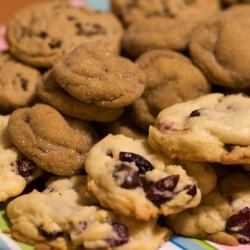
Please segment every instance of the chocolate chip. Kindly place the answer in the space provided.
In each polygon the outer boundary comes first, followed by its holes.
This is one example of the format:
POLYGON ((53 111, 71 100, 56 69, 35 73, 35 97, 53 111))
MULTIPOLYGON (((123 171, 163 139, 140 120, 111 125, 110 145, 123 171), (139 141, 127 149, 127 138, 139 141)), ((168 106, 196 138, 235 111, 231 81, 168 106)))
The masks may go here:
POLYGON ((159 206, 164 203, 171 200, 173 198, 174 194, 173 192, 177 185, 179 181, 179 175, 174 175, 163 178, 155 183, 152 183, 146 191, 146 197, 156 205, 159 206))
POLYGON ((189 195, 194 197, 197 193, 197 187, 194 185, 189 185, 184 188, 188 190, 187 193, 189 195))
POLYGON ((75 34, 80 35, 84 35, 85 33, 85 31, 81 23, 80 22, 76 22, 78 23, 75 23, 75 26, 77 30, 77 33, 75 34))
POLYGON ((73 16, 67 16, 67 18, 70 22, 71 21, 75 20, 75 17, 73 16))
POLYGON ((33 162, 32 162, 26 158, 25 158, 18 160, 16 164, 17 168, 18 174, 25 178, 27 178, 31 176, 33 174, 34 168, 35 167, 33 162))
POLYGON ((161 215, 158 217, 157 224, 161 227, 168 227, 167 222, 167 218, 165 216, 161 215))
POLYGON ((62 46, 62 42, 59 40, 53 40, 55 41, 51 41, 49 44, 49 47, 52 49, 60 48, 62 46))
POLYGON ((114 172, 113 171, 113 176, 115 179, 119 178, 119 172, 123 172, 124 175, 124 179, 122 184, 121 185, 122 188, 129 189, 134 189, 140 186, 140 182, 139 175, 138 171, 136 171, 129 166, 124 164, 120 164, 116 166, 114 172))
POLYGON ((39 36, 39 37, 43 38, 41 39, 46 39, 48 37, 48 33, 44 31, 42 31, 38 34, 39 36))
POLYGON ((130 162, 134 162, 137 167, 139 168, 139 172, 142 174, 144 174, 148 171, 154 170, 152 169, 154 168, 153 166, 150 162, 141 156, 140 155, 128 152, 120 152, 119 157, 119 158, 121 161, 130 162))
POLYGON ((238 214, 233 215, 227 220, 226 227, 226 231, 227 233, 236 235, 240 243, 245 244, 249 243, 250 241, 250 208, 246 207, 245 208, 241 210, 238 214))
POLYGON ((109 238, 105 240, 111 247, 119 246, 124 244, 128 242, 129 240, 129 235, 127 227, 121 224, 120 224, 113 222, 111 224, 113 228, 113 231, 116 233, 117 237, 115 238, 109 238))
POLYGON ((113 158, 113 152, 110 150, 109 149, 106 153, 106 155, 112 158, 113 158))
POLYGON ((90 27, 86 28, 85 29, 81 22, 77 22, 76 21, 75 26, 77 30, 76 34, 79 35, 91 36, 96 35, 106 34, 106 33, 105 29, 100 25, 98 24, 94 24, 90 27))
POLYGON ((40 234, 44 237, 49 240, 53 240, 64 235, 64 232, 62 231, 56 231, 48 232, 44 230, 42 226, 38 227, 38 230, 40 234))
POLYGON ((200 111, 198 110, 194 110, 194 112, 193 110, 189 116, 190 117, 197 117, 201 115, 200 111))
POLYGON ((24 91, 27 91, 28 84, 28 80, 24 78, 20 78, 21 86, 24 91))
POLYGON ((234 150, 235 146, 236 145, 230 144, 225 144, 224 147, 226 150, 226 151, 231 152, 234 150))

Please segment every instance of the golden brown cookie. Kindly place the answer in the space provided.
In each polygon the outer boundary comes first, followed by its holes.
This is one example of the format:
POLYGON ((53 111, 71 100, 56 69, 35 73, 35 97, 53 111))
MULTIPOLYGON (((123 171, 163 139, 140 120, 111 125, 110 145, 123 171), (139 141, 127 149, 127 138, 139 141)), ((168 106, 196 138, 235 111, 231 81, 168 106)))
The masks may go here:
POLYGON ((131 25, 125 33, 123 40, 123 47, 128 55, 135 57, 147 51, 154 49, 162 49, 181 50, 186 49, 190 36, 196 27, 211 16, 218 12, 219 8, 219 0, 195 0, 190 1, 182 0, 169 0, 167 1, 163 1, 164 9, 165 9, 163 14, 158 15, 158 13, 153 17, 140 20, 131 25))
POLYGON ((83 120, 92 121, 105 122, 112 121, 118 118, 121 114, 123 110, 122 108, 113 109, 97 106, 95 104, 91 104, 85 103, 76 99, 71 96, 58 85, 55 80, 51 72, 48 72, 44 77, 38 87, 38 94, 41 99, 46 103, 52 106, 64 114, 69 116, 83 120))
POLYGON ((84 167, 84 163, 87 153, 95 141, 95 134, 89 123, 70 119, 66 119, 52 107, 42 104, 38 104, 31 108, 18 109, 11 115, 8 126, 10 137, 15 146, 25 155, 39 166, 49 172, 63 176, 69 176, 81 171, 84 167))
POLYGON ((70 1, 58 0, 56 1, 45 1, 41 3, 37 3, 29 6, 18 12, 9 22, 7 32, 7 37, 11 53, 23 62, 39 67, 51 67, 58 58, 79 44, 91 44, 97 46, 102 46, 111 51, 118 53, 120 49, 120 42, 123 31, 120 23, 112 13, 106 13, 96 12, 85 6, 77 6, 70 4, 70 1))
POLYGON ((214 84, 234 88, 245 88, 250 87, 250 57, 248 52, 249 48, 249 41, 250 37, 248 28, 250 24, 250 5, 240 5, 231 8, 215 18, 209 20, 206 24, 202 25, 196 30, 192 36, 190 44, 190 50, 193 61, 201 68, 204 73, 214 84))
POLYGON ((70 53, 65 56, 54 65, 53 70, 54 77, 59 85, 66 90, 69 94, 82 101, 88 103, 103 107, 112 108, 118 108, 127 106, 140 97, 144 90, 145 86, 144 82, 145 78, 144 74, 138 66, 128 59, 111 53, 104 49, 91 46, 79 46, 70 53))
POLYGON ((133 118, 136 125, 145 130, 147 130, 150 125, 154 124, 156 117, 161 110, 176 103, 183 102, 209 93, 211 89, 210 85, 200 70, 195 66, 191 62, 188 58, 179 53, 166 50, 153 50, 142 55, 136 62, 139 67, 146 73, 146 89, 142 96, 132 105, 131 109, 134 115, 133 118))
POLYGON ((36 94, 36 88, 39 82, 41 81, 41 77, 39 71, 28 66, 18 62, 12 57, 7 53, 0 53, 0 112, 9 112, 17 108, 29 105, 33 100, 36 94))

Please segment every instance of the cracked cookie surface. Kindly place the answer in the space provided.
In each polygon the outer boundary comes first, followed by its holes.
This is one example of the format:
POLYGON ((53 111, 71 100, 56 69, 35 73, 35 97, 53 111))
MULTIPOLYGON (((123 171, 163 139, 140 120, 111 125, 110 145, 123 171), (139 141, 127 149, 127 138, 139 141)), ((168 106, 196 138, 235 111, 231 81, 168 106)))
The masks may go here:
POLYGON ((150 127, 149 136, 149 143, 155 149, 173 158, 192 161, 215 162, 226 164, 241 164, 250 163, 250 149, 249 132, 250 120, 248 119, 250 114, 250 98, 242 95, 231 95, 225 96, 222 94, 217 93, 211 94, 186 102, 174 105, 162 111, 157 117, 155 127, 150 127))
POLYGON ((98 46, 102 46, 111 51, 118 53, 120 49, 120 42, 122 34, 122 27, 118 20, 111 13, 98 13, 86 7, 74 6, 68 1, 47 1, 32 5, 18 12, 9 22, 7 32, 7 37, 11 53, 24 62, 39 67, 51 67, 56 60, 76 46, 80 44, 94 44, 98 46))
POLYGON ((240 5, 231 8, 200 26, 192 35, 190 43, 190 48, 191 56, 196 65, 199 66, 204 73, 214 84, 232 88, 246 88, 250 86, 250 56, 246 52, 248 48, 249 35, 248 28, 250 24, 250 5, 240 5))
POLYGON ((52 107, 42 104, 38 104, 31 108, 18 109, 11 115, 8 126, 8 130, 11 139, 15 146, 25 155, 39 166, 49 172, 59 175, 65 176, 72 175, 84 169, 84 162, 88 151, 94 143, 96 138, 93 128, 86 122, 76 120, 68 118, 66 119, 52 107))
POLYGON ((170 216, 169 219, 170 224, 177 233, 189 237, 194 237, 209 240, 228 245, 249 244, 250 242, 250 191, 249 184, 250 180, 249 175, 241 173, 235 173, 228 176, 219 181, 217 190, 204 197, 202 203, 196 208, 185 211, 178 215, 170 216))
POLYGON ((95 249, 126 250, 140 250, 142 245, 146 244, 145 250, 157 250, 162 243, 170 237, 170 231, 157 225, 155 220, 151 220, 147 222, 136 221, 132 219, 122 217, 98 207, 93 204, 82 190, 86 189, 86 176, 75 176, 69 179, 65 178, 53 179, 47 184, 47 188, 42 192, 34 191, 26 195, 21 196, 8 204, 7 213, 12 224, 11 230, 15 238, 24 242, 34 245, 36 249, 56 249, 60 250, 95 249))
POLYGON ((166 50, 154 50, 144 54, 136 60, 136 64, 146 73, 146 82, 145 80, 146 89, 143 94, 132 106, 132 111, 134 114, 134 120, 136 125, 146 130, 148 130, 149 125, 153 125, 158 114, 163 109, 177 103, 187 101, 209 93, 212 88, 200 70, 195 66, 191 62, 188 58, 178 53, 166 50))
POLYGON ((84 102, 94 104, 98 106, 112 108, 118 108, 127 106, 135 101, 143 93, 145 86, 144 82, 145 78, 144 72, 140 70, 138 66, 128 59, 111 53, 104 49, 98 48, 91 46, 87 47, 83 46, 79 46, 70 53, 66 55, 63 59, 58 61, 54 66, 53 70, 54 76, 58 84, 63 88, 71 95, 84 102))
POLYGON ((104 207, 110 208, 116 212, 126 216, 134 217, 145 220, 156 217, 160 214, 167 215, 177 213, 187 208, 196 206, 199 204, 201 196, 200 191, 195 180, 187 175, 184 169, 179 165, 171 165, 168 160, 158 154, 153 152, 148 146, 145 140, 137 140, 121 135, 109 135, 95 145, 90 151, 86 160, 86 171, 89 177, 88 186, 90 190, 104 207))

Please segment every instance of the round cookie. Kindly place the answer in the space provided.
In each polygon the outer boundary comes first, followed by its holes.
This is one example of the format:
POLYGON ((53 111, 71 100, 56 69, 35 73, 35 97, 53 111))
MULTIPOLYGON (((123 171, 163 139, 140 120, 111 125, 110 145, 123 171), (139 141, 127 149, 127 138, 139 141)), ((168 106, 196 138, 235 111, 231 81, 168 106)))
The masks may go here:
POLYGON ((250 57, 246 51, 248 51, 248 42, 250 38, 248 27, 250 24, 250 6, 246 5, 241 5, 233 7, 207 22, 208 23, 202 25, 193 33, 190 44, 190 50, 193 61, 199 66, 204 73, 214 84, 234 88, 246 88, 250 86, 250 57))
POLYGON ((92 121, 105 122, 112 121, 118 118, 121 114, 123 110, 122 108, 113 109, 97 106, 94 104, 90 104, 82 102, 72 97, 59 86, 54 79, 53 75, 52 75, 51 71, 46 74, 41 82, 38 87, 38 94, 41 99, 46 103, 52 106, 64 114, 69 116, 83 120, 92 121))
POLYGON ((162 152, 172 158, 191 161, 212 162, 216 162, 224 164, 250 164, 250 134, 249 130, 250 124, 250 98, 242 95, 231 95, 225 96, 222 94, 216 93, 208 95, 186 102, 174 105, 163 110, 157 118, 155 127, 150 127, 149 134, 149 143, 154 149, 162 152))
POLYGON ((3 113, 9 112, 17 108, 29 105, 33 100, 36 94, 36 88, 41 78, 39 71, 28 66, 22 64, 13 59, 8 53, 0 53, 0 112, 5 112, 3 113))
POLYGON ((123 33, 121 25, 117 19, 110 13, 106 13, 96 12, 84 6, 76 6, 67 1, 46 1, 44 2, 31 5, 18 12, 10 21, 7 28, 7 37, 11 53, 20 60, 37 67, 43 67, 47 68, 52 66, 55 61, 68 51, 80 44, 101 46, 113 52, 118 53, 120 49, 120 41, 123 33))
MULTIPOLYGON (((178 0, 166 0, 164 1, 160 1, 164 3, 164 13, 157 14, 150 18, 143 19, 136 22, 129 26, 123 37, 123 47, 126 53, 131 56, 136 57, 145 52, 150 50, 157 49, 184 50, 187 46, 190 36, 196 27, 213 15, 219 11, 219 0, 198 0, 194 1, 178 0)), ((144 0, 140 2, 145 2, 144 0)))
POLYGON ((157 250, 163 242, 169 238, 171 234, 168 229, 159 227, 154 220, 146 222, 137 221, 119 216, 93 205, 84 202, 84 197, 80 191, 81 187, 86 185, 84 176, 75 176, 70 179, 55 179, 48 184, 46 189, 42 192, 34 191, 26 195, 21 196, 8 204, 7 211, 8 216, 12 224, 11 230, 15 239, 34 245, 36 250, 41 249, 46 249, 50 250, 55 249, 61 250, 82 249, 90 249, 135 250, 140 250, 141 246, 145 244, 144 250, 157 250))
POLYGON ((87 47, 81 45, 76 48, 70 53, 56 63, 53 68, 54 77, 59 85, 63 88, 71 95, 84 102, 94 104, 98 106, 110 108, 118 108, 127 106, 135 101, 143 92, 145 87, 144 83, 145 77, 144 73, 140 70, 138 66, 128 59, 111 53, 104 49, 91 46, 87 47))
POLYGON ((42 104, 38 104, 31 108, 25 108, 16 110, 11 116, 9 121, 8 128, 11 140, 20 151, 39 166, 49 172, 63 176, 69 176, 83 170, 86 154, 94 143, 95 139, 95 134, 91 126, 86 122, 65 118, 52 107, 42 104))
POLYGON ((138 219, 147 220, 150 218, 155 218, 160 214, 168 215, 178 213, 182 210, 199 205, 201 195, 194 179, 188 176, 180 165, 170 165, 168 160, 158 154, 153 152, 148 146, 145 140, 137 140, 121 135, 109 135, 95 145, 90 151, 86 160, 86 171, 88 175, 88 187, 103 207, 110 208, 117 213, 125 216, 134 217, 138 219))
POLYGON ((167 107, 177 103, 193 99, 195 98, 209 93, 211 89, 210 85, 198 68, 192 64, 188 58, 178 53, 166 50, 154 50, 144 54, 136 60, 136 64, 146 73, 146 89, 142 96, 132 106, 132 111, 134 114, 134 120, 136 125, 146 130, 148 130, 149 125, 153 125, 156 117, 161 110, 167 107))
POLYGON ((10 141, 8 134, 7 128, 9 116, 0 116, 0 202, 5 201, 11 197, 14 197, 22 193, 28 183, 29 183, 35 179, 41 174, 41 170, 35 166, 35 164, 23 156, 13 145, 10 141))
POLYGON ((207 240, 211 240, 226 245, 250 244, 250 233, 249 229, 250 225, 250 189, 249 184, 250 180, 249 175, 241 173, 236 173, 224 178, 219 182, 217 190, 209 194, 205 197, 200 205, 196 208, 191 209, 177 215, 169 216, 169 223, 178 235, 179 234, 189 237, 199 238, 207 240))

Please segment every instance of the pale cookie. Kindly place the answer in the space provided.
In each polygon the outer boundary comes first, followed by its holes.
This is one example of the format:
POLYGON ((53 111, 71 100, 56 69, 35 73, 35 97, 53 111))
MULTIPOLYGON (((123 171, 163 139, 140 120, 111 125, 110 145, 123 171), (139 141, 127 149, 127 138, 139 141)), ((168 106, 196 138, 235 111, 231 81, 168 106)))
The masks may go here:
POLYGON ((93 128, 86 122, 65 118, 52 107, 42 104, 38 104, 31 108, 25 108, 16 110, 11 116, 8 126, 8 130, 12 141, 19 150, 30 159, 34 161, 37 165, 49 172, 63 176, 70 176, 84 169, 84 163, 87 153, 94 143, 96 138, 93 128))
POLYGON ((219 182, 218 189, 212 193, 208 194, 203 200, 199 207, 188 210, 180 214, 169 217, 169 221, 176 233, 189 237, 202 238, 200 239, 210 240, 227 245, 250 244, 250 195, 250 176, 242 173, 235 173, 223 179, 219 182))
POLYGON ((53 75, 49 71, 44 77, 38 87, 38 94, 41 99, 46 103, 52 106, 64 114, 69 116, 83 120, 92 121, 105 122, 112 121, 118 118, 121 114, 123 110, 122 108, 113 109, 97 106, 95 104, 91 104, 85 103, 76 99, 71 96, 58 85, 54 79, 53 75))
POLYGON ((127 106, 140 97, 144 90, 145 86, 144 82, 145 76, 138 66, 128 59, 111 53, 102 48, 79 46, 70 53, 65 56, 54 65, 53 71, 55 79, 60 86, 65 89, 68 93, 81 101, 103 107, 112 108, 118 108, 127 106))
POLYGON ((99 46, 103 47, 113 52, 118 53, 120 49, 120 41, 123 33, 121 25, 112 13, 96 12, 84 6, 74 6, 68 1, 45 1, 31 5, 19 11, 10 21, 7 28, 7 37, 11 53, 20 60, 37 67, 50 67, 64 54, 79 44, 99 46))
POLYGON ((144 222, 140 222, 119 216, 98 207, 94 206, 84 200, 84 196, 81 192, 81 187, 86 187, 85 182, 85 177, 81 176, 76 176, 69 179, 56 179, 51 181, 43 192, 33 191, 32 193, 19 197, 8 204, 7 211, 8 216, 12 224, 11 230, 15 239, 34 245, 36 250, 45 249, 51 250, 55 249, 59 250, 98 249, 123 250, 141 250, 141 246, 145 244, 144 250, 157 250, 162 243, 170 237, 170 231, 157 225, 155 220, 144 222))
POLYGON ((203 25, 202 25, 193 33, 190 44, 190 50, 193 61, 201 68, 204 73, 214 84, 234 88, 245 88, 250 87, 250 57, 248 52, 247 54, 250 36, 248 30, 250 23, 250 5, 241 5, 231 8, 215 18, 213 18, 203 25))
POLYGON ((18 62, 7 53, 0 53, 0 112, 9 112, 15 109, 20 107, 27 106, 32 102, 36 94, 36 88, 39 82, 41 81, 41 77, 39 71, 28 66, 18 62))
POLYGON ((36 165, 26 158, 14 147, 10 141, 8 134, 7 128, 9 117, 7 116, 0 116, 0 202, 6 201, 9 197, 14 197, 22 193, 28 183, 29 183, 39 176, 41 174, 41 170, 35 166, 36 165))
POLYGON ((168 164, 168 160, 153 152, 148 146, 145 140, 137 140, 121 135, 109 135, 95 145, 90 151, 86 160, 86 171, 89 177, 88 187, 103 207, 111 208, 116 213, 145 220, 156 217, 160 214, 168 215, 178 213, 182 210, 199 205, 201 195, 195 180, 187 175, 181 166, 168 164))
POLYGON ((249 130, 250 124, 250 98, 240 95, 231 95, 225 96, 222 94, 215 93, 198 98, 194 100, 174 105, 162 111, 156 119, 156 125, 149 130, 149 143, 154 149, 163 153, 172 158, 191 161, 214 162, 225 164, 245 164, 250 163, 250 134, 249 130))
MULTIPOLYGON (((196 27, 215 14, 219 11, 219 0, 193 0, 189 1, 183 0, 164 0, 162 1, 158 0, 164 9, 164 13, 156 13, 156 15, 150 18, 146 18, 138 21, 129 26, 124 35, 123 40, 123 47, 126 53, 131 56, 136 57, 147 51, 155 49, 167 49, 180 51, 186 49, 191 35, 196 27)), ((145 0, 139 1, 145 4, 145 0)), ((155 5, 151 6, 153 11, 153 9, 155 5)))
POLYGON ((177 103, 193 99, 200 96, 207 94, 211 91, 211 87, 205 77, 197 67, 193 65, 188 58, 179 53, 166 50, 153 50, 142 55, 136 62, 139 67, 146 73, 146 89, 142 96, 134 103, 132 104, 133 120, 138 127, 148 130, 149 125, 153 125, 156 117, 161 110, 167 107, 177 103))

